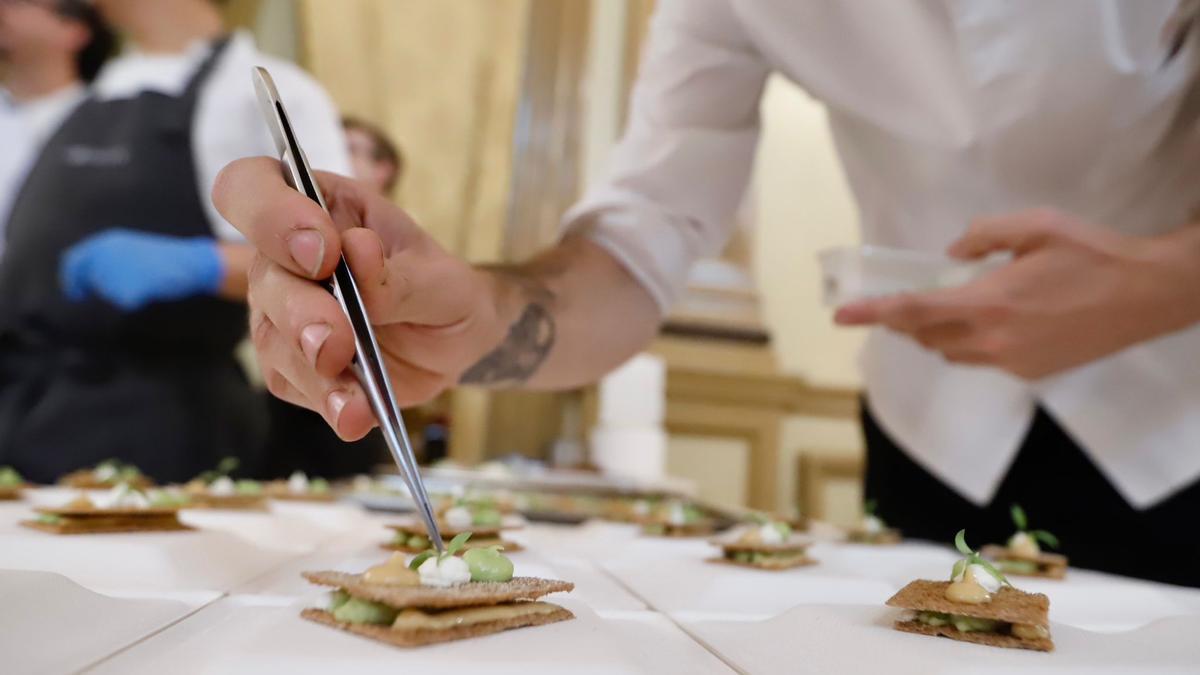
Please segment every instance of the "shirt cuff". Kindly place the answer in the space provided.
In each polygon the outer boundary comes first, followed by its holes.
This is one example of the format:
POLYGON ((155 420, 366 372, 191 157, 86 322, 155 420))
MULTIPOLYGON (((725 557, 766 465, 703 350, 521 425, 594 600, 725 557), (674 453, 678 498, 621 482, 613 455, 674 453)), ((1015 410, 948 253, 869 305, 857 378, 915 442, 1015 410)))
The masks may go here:
POLYGON ((562 230, 563 236, 582 235, 600 246, 617 260, 652 297, 658 307, 661 316, 665 316, 686 288, 689 271, 698 256, 698 246, 688 235, 688 225, 674 221, 659 210, 628 203, 617 205, 582 205, 566 214, 562 230))

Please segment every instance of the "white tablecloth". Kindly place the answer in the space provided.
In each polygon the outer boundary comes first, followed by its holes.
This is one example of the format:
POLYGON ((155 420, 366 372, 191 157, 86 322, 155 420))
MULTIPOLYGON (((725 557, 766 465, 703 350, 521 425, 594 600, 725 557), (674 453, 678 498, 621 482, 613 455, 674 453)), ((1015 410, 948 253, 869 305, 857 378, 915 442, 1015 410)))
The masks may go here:
POLYGON ((949 548, 912 544, 881 548, 822 542, 811 549, 820 564, 777 574, 705 562, 717 550, 703 541, 641 538, 633 526, 594 522, 575 527, 533 525, 511 535, 528 549, 511 554, 519 574, 559 578, 575 582, 575 592, 550 598, 575 612, 576 621, 420 649, 401 650, 306 622, 297 617, 301 608, 321 601, 324 591, 301 580, 300 571, 318 569, 359 571, 386 558, 387 518, 344 505, 278 504, 267 515, 188 511, 183 519, 202 529, 192 533, 56 536, 16 527, 30 512, 27 503, 0 506, 0 671, 8 675, 31 673, 307 673, 486 672, 490 675, 660 673, 919 673, 923 675, 985 673, 1200 673, 1200 590, 1172 587, 1073 569, 1067 581, 1020 580, 1018 586, 1050 595, 1052 630, 1058 649, 1050 654, 996 649, 900 633, 889 628, 896 612, 882 605, 889 595, 913 578, 944 578, 956 556, 949 548))

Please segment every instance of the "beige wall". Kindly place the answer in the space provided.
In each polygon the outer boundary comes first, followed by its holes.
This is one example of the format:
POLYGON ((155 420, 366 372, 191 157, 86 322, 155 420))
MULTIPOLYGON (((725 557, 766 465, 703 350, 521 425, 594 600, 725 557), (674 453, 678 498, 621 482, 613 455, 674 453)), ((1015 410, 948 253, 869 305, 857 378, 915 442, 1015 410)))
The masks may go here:
POLYGON ((857 212, 842 173, 825 120, 823 108, 794 85, 780 77, 771 78, 762 105, 763 132, 756 165, 756 210, 757 222, 756 271, 765 306, 766 319, 771 330, 782 367, 817 384, 852 387, 860 384, 855 359, 862 335, 832 326, 830 311, 821 305, 816 253, 824 248, 857 242, 857 212))
MULTIPOLYGON (((764 302, 764 309, 782 367, 820 385, 858 387, 861 383, 855 360, 863 338, 862 332, 838 328, 831 323, 831 311, 821 305, 816 253, 826 247, 858 243, 857 212, 837 158, 822 106, 794 85, 780 77, 771 78, 762 106, 764 128, 756 168, 758 230, 756 270, 764 302)), ((784 454, 779 487, 785 499, 794 494, 797 456, 804 452, 847 454, 861 452, 861 435, 854 421, 795 417, 788 420, 782 433, 784 454)), ((855 489, 841 489, 829 505, 829 510, 843 519, 856 513, 860 497, 855 489)))
MULTIPOLYGON (((756 218, 755 271, 764 306, 765 321, 772 334, 777 356, 783 369, 823 386, 854 387, 861 385, 855 359, 863 334, 833 327, 830 310, 821 305, 816 253, 824 248, 857 242, 857 213, 837 159, 822 107, 785 79, 773 77, 762 102, 763 130, 755 171, 753 200, 756 218)), ((779 510, 788 510, 794 503, 798 457, 802 453, 852 454, 861 452, 861 438, 855 421, 796 417, 788 419, 782 433, 783 458, 778 479, 779 510)), ((729 467, 746 454, 743 443, 687 438, 672 438, 668 467, 696 481, 701 496, 721 503, 743 496, 729 484, 729 467)), ((859 491, 853 485, 831 490, 828 510, 835 519, 845 521, 858 514, 859 491)))
POLYGON ((529 0, 459 0, 453 3, 428 0, 305 0, 299 3, 298 23, 303 41, 304 62, 328 90, 342 111, 380 124, 400 144, 407 159, 406 174, 397 196, 402 204, 444 246, 473 260, 494 261, 499 255, 511 185, 512 133, 519 88, 529 0))

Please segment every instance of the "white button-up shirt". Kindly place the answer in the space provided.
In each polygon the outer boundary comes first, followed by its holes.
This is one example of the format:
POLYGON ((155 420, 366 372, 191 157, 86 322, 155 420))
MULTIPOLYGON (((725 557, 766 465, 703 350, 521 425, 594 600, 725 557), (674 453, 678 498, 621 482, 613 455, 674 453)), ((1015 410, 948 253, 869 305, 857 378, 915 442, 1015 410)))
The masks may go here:
POLYGON ((43 97, 34 100, 17 103, 0 87, 0 255, 3 251, 5 242, 5 225, 14 202, 32 165, 46 141, 60 126, 62 122, 84 97, 83 85, 75 84, 43 97))
MULTIPOLYGON (((248 33, 236 33, 200 90, 192 134, 194 159, 199 183, 197 187, 216 237, 240 241, 242 235, 218 214, 209 197, 217 175, 224 166, 238 158, 277 154, 257 101, 251 75, 253 66, 264 66, 271 72, 313 168, 347 175, 351 174, 347 145, 338 112, 327 94, 311 76, 292 63, 260 53, 248 33)), ((177 54, 153 54, 132 50, 108 62, 93 85, 94 95, 101 100, 114 100, 136 96, 147 90, 174 96, 181 95, 194 74, 211 51, 210 43, 200 42, 184 52, 177 54)))
MULTIPOLYGON (((1173 0, 662 0, 652 26, 626 134, 615 151, 611 175, 566 216, 566 229, 586 233, 625 264, 665 310, 679 293, 694 260, 718 253, 732 229, 759 137, 758 107, 765 79, 772 70, 792 79, 828 107, 831 129, 861 214, 862 237, 865 243, 940 252, 961 235, 974 217, 1048 205, 1132 234, 1160 233, 1190 222, 1200 204, 1200 140, 1195 123, 1200 100, 1200 35, 1192 35, 1180 56, 1165 65, 1164 28, 1178 4, 1173 0)), ((1200 477, 1200 327, 1139 345, 1063 375, 1029 383, 990 369, 955 366, 903 337, 875 329, 861 357, 870 407, 885 429, 923 466, 977 504, 990 501, 1014 457, 1038 404, 1043 405, 1083 447, 1125 498, 1138 507, 1149 506, 1200 477)))

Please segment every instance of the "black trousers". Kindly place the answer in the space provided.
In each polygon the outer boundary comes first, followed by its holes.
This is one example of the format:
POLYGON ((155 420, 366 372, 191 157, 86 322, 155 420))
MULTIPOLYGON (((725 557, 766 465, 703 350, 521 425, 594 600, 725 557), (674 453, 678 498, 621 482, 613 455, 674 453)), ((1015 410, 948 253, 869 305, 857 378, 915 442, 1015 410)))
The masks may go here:
POLYGON ((256 476, 267 479, 282 478, 297 470, 303 471, 311 477, 335 479, 370 473, 378 463, 391 461, 379 429, 374 429, 363 439, 353 442, 342 442, 319 414, 267 395, 266 405, 269 419, 269 427, 262 465, 256 476))
POLYGON ((184 482, 215 466, 225 456, 239 457, 246 467, 258 463, 266 428, 266 416, 261 394, 254 391, 232 356, 212 359, 184 358, 165 360, 99 357, 62 350, 35 352, 13 350, 0 355, 0 466, 11 465, 31 482, 51 484, 66 473, 113 458, 132 464, 158 482, 184 482))
MULTIPOLYGON (((1147 509, 1141 511, 1128 504, 1080 448, 1047 412, 1039 408, 1023 444, 991 503, 983 507, 976 506, 914 462, 879 427, 864 404, 862 418, 867 448, 866 497, 877 501, 878 515, 909 537, 950 544, 958 529, 967 529, 967 541, 976 549, 987 543, 1004 543, 1014 530, 1010 515, 1011 504, 1018 503, 1026 510, 1031 528, 1047 530, 1058 536, 1072 566, 1200 588, 1200 537, 1196 536, 1200 507, 1200 480, 1147 509)), ((1181 448, 1181 452, 1199 452, 1198 448, 1181 448)))

